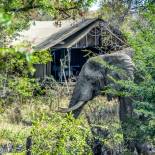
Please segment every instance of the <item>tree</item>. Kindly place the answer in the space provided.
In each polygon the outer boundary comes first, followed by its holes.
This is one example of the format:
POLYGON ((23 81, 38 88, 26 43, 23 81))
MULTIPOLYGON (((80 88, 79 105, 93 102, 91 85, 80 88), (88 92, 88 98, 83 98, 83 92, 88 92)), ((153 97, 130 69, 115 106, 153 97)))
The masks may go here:
MULTIPOLYGON (((146 147, 142 150, 149 151, 146 149, 149 149, 146 144, 155 145, 155 138, 153 133, 155 132, 155 94, 155 64, 154 66, 155 58, 155 41, 154 43, 155 38, 154 33, 155 35, 155 16, 154 18, 155 10, 155 4, 151 1, 137 1, 136 3, 132 3, 135 1, 103 1, 102 6, 102 18, 108 20, 110 24, 115 25, 120 28, 124 30, 124 34, 126 34, 128 46, 129 45, 135 50, 133 60, 135 64, 136 71, 135 72, 135 83, 126 83, 119 81, 115 81, 123 86, 127 90, 122 92, 122 94, 126 93, 127 96, 135 96, 134 103, 134 115, 133 119, 129 120, 126 127, 127 135, 127 139, 140 147, 146 147), (132 15, 131 10, 134 11, 132 15)), ((115 91, 111 90, 112 94, 115 91)))
POLYGON ((35 19, 38 13, 40 17, 43 14, 48 14, 53 19, 57 21, 70 18, 75 18, 75 16, 82 15, 81 13, 84 11, 92 4, 93 0, 78 1, 62 0, 64 1, 58 0, 60 1, 54 0, 41 0, 43 1, 37 0, 2 0, 0 3, 1 8, 0 11, 0 27, 1 31, 0 38, 0 57, 2 61, 0 63, 0 81, 2 92, 0 95, 5 97, 7 94, 6 87, 12 92, 22 95, 32 95, 33 88, 31 84, 34 84, 34 79, 28 77, 33 75, 34 71, 33 64, 36 63, 46 63, 51 60, 48 51, 40 51, 32 52, 33 50, 29 43, 24 43, 20 45, 20 47, 10 47, 10 41, 18 35, 18 32, 29 26, 29 21, 35 19))
POLYGON ((155 88, 154 90, 155 84, 155 63, 154 65, 155 59, 155 42, 154 44, 155 36, 154 37, 155 29, 155 19, 154 15, 155 11, 155 4, 150 3, 146 3, 145 6, 145 10, 141 9, 140 9, 138 14, 138 18, 133 20, 129 19, 130 21, 128 26, 131 28, 127 35, 129 43, 135 50, 134 61, 136 65, 137 70, 136 72, 143 78, 138 78, 137 84, 137 88, 134 91, 135 97, 136 95, 139 99, 135 102, 135 112, 140 118, 140 120, 136 126, 137 128, 137 138, 143 142, 149 142, 153 144, 155 144, 155 138, 153 134, 155 131, 155 99, 155 88))
POLYGON ((153 0, 122 0, 101 0, 100 2, 101 7, 100 11, 102 18, 106 20, 113 25, 117 26, 118 27, 122 26, 126 18, 127 17, 132 14, 138 11, 139 9, 140 8, 145 9, 146 7, 145 3, 147 2, 149 3, 153 3, 153 0))
POLYGON ((7 35, 5 34, 10 35, 14 34, 14 32, 19 31, 25 28, 29 25, 29 20, 34 20, 38 17, 40 17, 44 14, 48 15, 51 19, 52 20, 61 20, 71 18, 75 19, 75 17, 79 16, 83 16, 83 12, 85 12, 88 8, 92 4, 94 0, 77 0, 79 1, 73 0, 74 1, 66 0, 40 0, 1 0, 0 5, 1 9, 0 10, 1 16, 4 16, 11 20, 12 22, 8 25, 4 27, 3 28, 1 31, 5 31, 3 35, 0 36, 1 39, 5 37, 7 35), (5 30, 9 29, 7 32, 5 30))

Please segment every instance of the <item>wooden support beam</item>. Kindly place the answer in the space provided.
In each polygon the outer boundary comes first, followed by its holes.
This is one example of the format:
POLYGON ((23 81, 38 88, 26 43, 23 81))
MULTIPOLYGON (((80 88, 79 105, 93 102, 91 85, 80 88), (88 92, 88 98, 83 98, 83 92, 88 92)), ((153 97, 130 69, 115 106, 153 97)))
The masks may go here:
POLYGON ((68 48, 67 50, 68 58, 68 63, 69 75, 69 79, 71 76, 71 65, 70 67, 71 63, 70 65, 71 59, 71 55, 70 50, 72 49, 68 48))
POLYGON ((97 44, 96 41, 97 41, 96 34, 96 26, 95 29, 95 48, 97 44))
POLYGON ((88 34, 86 34, 86 48, 88 45, 88 34))

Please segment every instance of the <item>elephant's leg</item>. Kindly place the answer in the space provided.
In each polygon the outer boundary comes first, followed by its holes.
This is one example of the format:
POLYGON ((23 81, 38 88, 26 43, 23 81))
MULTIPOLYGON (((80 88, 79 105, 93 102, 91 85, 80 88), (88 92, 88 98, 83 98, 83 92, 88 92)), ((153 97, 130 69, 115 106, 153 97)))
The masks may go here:
POLYGON ((119 115, 121 123, 123 133, 125 145, 126 145, 128 149, 133 152, 135 148, 134 143, 135 142, 130 141, 128 137, 130 137, 127 135, 129 135, 131 128, 130 120, 132 117, 133 113, 132 98, 130 97, 119 97, 119 115))
POLYGON ((132 117, 133 113, 132 98, 130 97, 119 97, 119 105, 120 103, 119 110, 119 116, 122 123, 127 121, 127 119, 132 117))

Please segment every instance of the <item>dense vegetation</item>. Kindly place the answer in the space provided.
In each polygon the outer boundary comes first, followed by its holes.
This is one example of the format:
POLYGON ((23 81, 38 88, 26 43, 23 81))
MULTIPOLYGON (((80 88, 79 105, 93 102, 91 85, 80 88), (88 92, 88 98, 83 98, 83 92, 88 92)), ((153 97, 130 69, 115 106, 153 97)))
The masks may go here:
MULTIPOLYGON (((70 115, 65 116, 54 112, 60 105, 65 105, 69 98, 62 87, 58 84, 50 77, 51 83, 42 90, 40 83, 32 77, 35 71, 33 65, 37 63, 46 63, 52 59, 48 51, 38 51, 34 52, 30 44, 26 43, 14 47, 10 46, 11 39, 17 36, 17 32, 29 26, 29 21, 33 19, 39 18, 45 14, 58 21, 69 18, 77 18, 84 15, 93 2, 93 0, 75 1, 65 0, 57 2, 44 0, 18 1, 2 0, 0 3, 0 28, 1 32, 0 37, 0 110, 1 114, 0 121, 0 145, 6 144, 10 143, 14 145, 14 152, 21 150, 24 154, 26 138, 32 136, 33 141, 32 154, 60 154, 93 154, 94 142, 102 142, 105 150, 112 150, 120 153, 126 151, 123 145, 123 137, 117 113, 117 105, 114 100, 110 105, 105 99, 99 97, 92 101, 92 106, 86 107, 85 114, 81 118, 76 120, 70 115), (44 91, 45 95, 36 95, 36 92, 44 91), (105 132, 97 131, 99 126, 105 132), (86 121, 91 117, 91 122, 86 121)), ((142 144, 146 143, 150 145, 155 145, 155 34, 155 4, 151 1, 138 2, 134 4, 136 13, 135 17, 128 13, 132 5, 132 1, 119 1, 102 1, 100 10, 102 19, 105 19, 115 26, 120 27, 127 39, 127 43, 135 50, 133 59, 136 70, 134 83, 129 82, 116 81, 123 85, 126 89, 126 93, 122 92, 122 94, 135 96, 134 103, 134 109, 135 115, 132 120, 128 120, 131 126, 127 128, 129 140, 137 141, 142 144)))
POLYGON ((155 72, 155 41, 155 35, 154 37, 155 29, 155 18, 153 14, 155 13, 155 5, 149 5, 149 3, 145 12, 140 12, 139 19, 138 21, 133 21, 133 24, 131 28, 134 31, 129 31, 127 35, 128 35, 128 39, 129 43, 135 50, 134 63, 135 61, 136 67, 136 74, 138 74, 142 77, 137 78, 137 84, 135 90, 133 90, 135 97, 136 95, 139 99, 135 102, 135 112, 139 115, 143 117, 140 122, 136 122, 135 126, 137 129, 138 134, 136 135, 140 140, 145 141, 149 141, 154 144, 155 143, 155 139, 154 135, 155 131, 155 103, 155 88, 154 90, 155 82, 155 76, 154 78, 155 72))

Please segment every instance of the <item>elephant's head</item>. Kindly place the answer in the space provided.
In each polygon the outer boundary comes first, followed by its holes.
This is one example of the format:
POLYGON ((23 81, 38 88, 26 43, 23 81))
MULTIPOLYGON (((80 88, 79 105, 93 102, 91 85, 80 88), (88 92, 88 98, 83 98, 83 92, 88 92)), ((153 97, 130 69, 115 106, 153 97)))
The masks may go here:
POLYGON ((109 77, 111 77, 115 79, 121 79, 125 80, 129 79, 133 79, 133 74, 134 66, 131 59, 127 54, 120 53, 116 52, 118 53, 108 54, 107 54, 91 58, 84 64, 80 73, 78 80, 74 89, 72 97, 69 106, 69 108, 64 108, 60 109, 61 112, 65 112, 65 113, 73 111, 74 117, 78 117, 81 111, 83 106, 90 100, 100 93, 100 91, 106 87, 106 86, 110 85, 116 89, 118 89, 116 84, 109 79, 109 77), (110 68, 111 64, 114 67, 110 68), (112 68, 116 68, 116 70, 114 69, 112 68))

